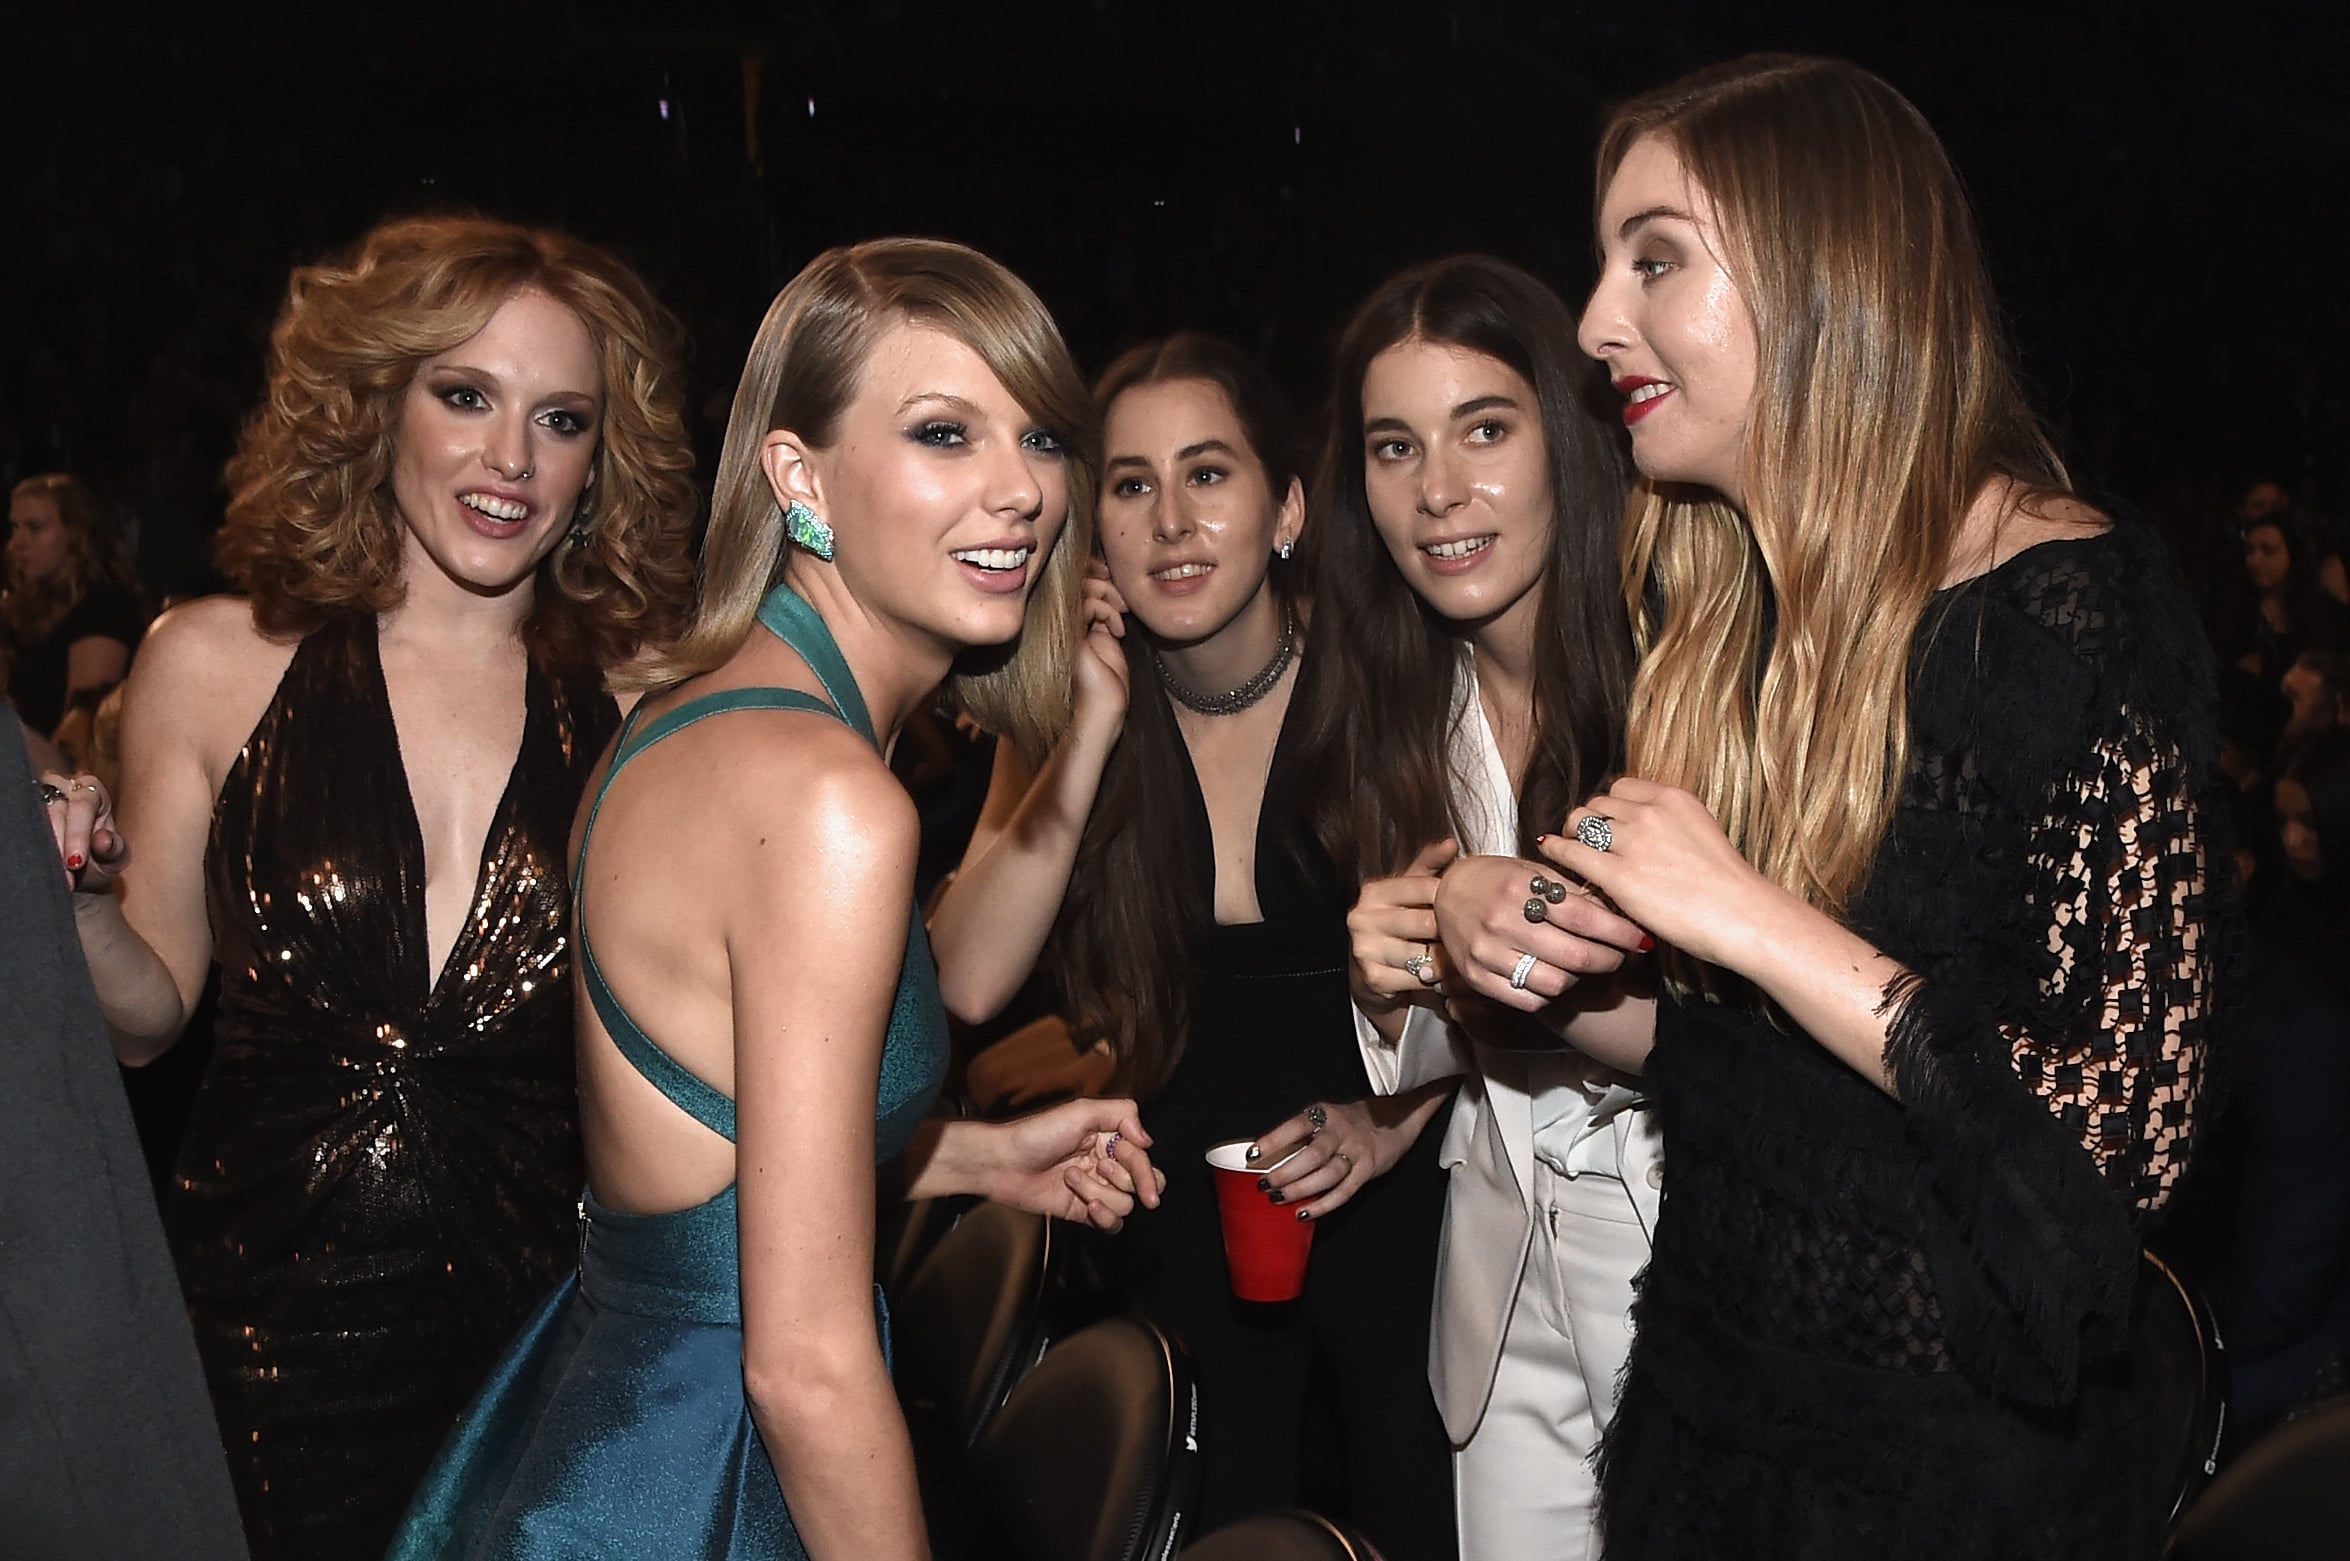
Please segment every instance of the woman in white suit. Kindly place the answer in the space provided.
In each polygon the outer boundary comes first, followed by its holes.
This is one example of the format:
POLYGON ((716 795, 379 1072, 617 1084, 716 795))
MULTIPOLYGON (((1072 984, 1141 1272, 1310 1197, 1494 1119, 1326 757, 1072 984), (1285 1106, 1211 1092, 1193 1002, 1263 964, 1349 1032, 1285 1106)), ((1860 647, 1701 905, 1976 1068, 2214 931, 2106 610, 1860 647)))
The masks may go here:
POLYGON ((1430 1352, 1433 1389, 1454 1445, 1461 1551, 1479 1561, 1581 1561, 1594 1551, 1591 1454, 1608 1419, 1630 1335, 1631 1280, 1645 1261, 1661 1183, 1661 1153, 1634 1081, 1566 1046, 1563 1031, 1609 1024, 1645 935, 1563 884, 1533 848, 1615 764, 1633 652, 1617 581, 1616 538, 1629 471, 1619 437, 1596 416, 1571 313, 1537 278, 1491 257, 1462 256, 1410 269, 1385 283, 1359 311, 1340 343, 1325 468, 1318 487, 1316 629, 1334 682, 1313 702, 1332 783, 1321 827, 1335 858, 1354 862, 1362 889, 1350 918, 1353 988, 1367 1071, 1389 1093, 1457 1075, 1464 1081, 1441 1153, 1450 1175, 1430 1352), (1586 979, 1533 1019, 1447 988, 1438 888, 1449 920, 1544 919, 1581 935, 1586 979))

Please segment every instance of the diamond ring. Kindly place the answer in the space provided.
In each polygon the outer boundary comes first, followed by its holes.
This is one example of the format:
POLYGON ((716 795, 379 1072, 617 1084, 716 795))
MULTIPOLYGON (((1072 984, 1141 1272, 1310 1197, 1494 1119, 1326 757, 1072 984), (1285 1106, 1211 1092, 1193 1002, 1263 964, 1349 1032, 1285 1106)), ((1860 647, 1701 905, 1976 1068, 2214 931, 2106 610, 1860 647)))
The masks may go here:
POLYGON ((1521 991, 1526 990, 1529 978, 1538 963, 1537 957, 1529 952, 1521 955, 1509 979, 1511 989, 1521 991))
POLYGON ((1606 815, 1594 813, 1585 816, 1576 826, 1575 833, 1578 840, 1586 846, 1603 853, 1611 851, 1614 839, 1611 818, 1606 815))

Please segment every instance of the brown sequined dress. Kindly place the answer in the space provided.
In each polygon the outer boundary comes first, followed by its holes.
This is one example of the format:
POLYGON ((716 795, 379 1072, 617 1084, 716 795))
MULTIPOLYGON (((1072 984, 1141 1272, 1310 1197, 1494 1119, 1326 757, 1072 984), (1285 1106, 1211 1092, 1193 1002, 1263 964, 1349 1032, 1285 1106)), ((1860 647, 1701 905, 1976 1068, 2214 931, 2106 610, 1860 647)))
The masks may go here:
POLYGON ((471 914, 438 978, 427 969, 423 848, 386 691, 372 617, 324 627, 303 641, 217 798, 206 862, 209 904, 222 980, 215 1056, 196 1103, 166 1219, 256 1561, 379 1556, 419 1476, 512 1333, 576 1257, 575 1202, 582 1184, 574 1074, 565 839, 586 779, 617 717, 593 681, 529 672, 524 738, 485 845, 471 914))

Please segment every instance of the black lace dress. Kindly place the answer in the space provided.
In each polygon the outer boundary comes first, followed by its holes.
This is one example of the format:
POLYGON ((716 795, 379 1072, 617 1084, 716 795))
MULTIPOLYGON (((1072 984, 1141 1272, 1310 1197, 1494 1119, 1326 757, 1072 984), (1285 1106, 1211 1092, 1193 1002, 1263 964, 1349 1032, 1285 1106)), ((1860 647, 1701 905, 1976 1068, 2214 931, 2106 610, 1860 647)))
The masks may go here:
POLYGON ((523 740, 487 839, 470 916, 441 972, 427 970, 423 853, 370 617, 331 625, 304 639, 217 798, 205 870, 222 983, 214 1058, 197 1096, 166 1218, 255 1561, 379 1557, 424 1468, 514 1332, 577 1257, 576 1205, 581 1185, 569 967, 567 833, 589 773, 617 717, 594 681, 529 672, 523 740))
POLYGON ((1939 1561, 2152 1556, 2156 1541, 2126 1390, 2127 1319, 2140 1234, 2182 1175, 2203 1078, 2213 986, 2229 921, 2206 906, 2212 751, 2210 655, 2174 572, 2143 535, 2120 526, 2098 539, 2046 543, 1934 601, 1912 652, 1910 774, 1853 925, 1917 978, 1889 995, 1888 1096, 1803 1034, 1780 1030, 1751 1006, 1664 1001, 1648 1081, 1673 1158, 1623 1398, 1602 1457, 1605 1554, 1618 1560, 1931 1556, 1939 1561))

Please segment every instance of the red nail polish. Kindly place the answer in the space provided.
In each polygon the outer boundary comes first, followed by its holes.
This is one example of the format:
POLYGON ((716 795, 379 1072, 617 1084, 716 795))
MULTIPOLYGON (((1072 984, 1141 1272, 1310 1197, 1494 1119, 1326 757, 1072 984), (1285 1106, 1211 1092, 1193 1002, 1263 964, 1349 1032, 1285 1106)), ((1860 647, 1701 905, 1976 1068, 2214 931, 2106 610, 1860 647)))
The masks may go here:
POLYGON ((66 859, 66 864, 69 870, 78 871, 84 866, 85 858, 81 853, 71 853, 66 859))
POLYGON ((1656 946, 1656 939, 1651 935, 1644 934, 1638 946, 1640 952, 1645 953, 1652 952, 1656 946))

